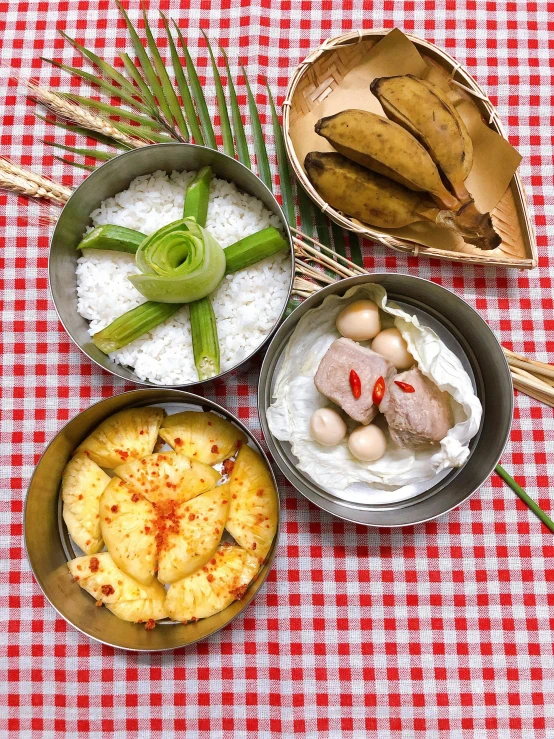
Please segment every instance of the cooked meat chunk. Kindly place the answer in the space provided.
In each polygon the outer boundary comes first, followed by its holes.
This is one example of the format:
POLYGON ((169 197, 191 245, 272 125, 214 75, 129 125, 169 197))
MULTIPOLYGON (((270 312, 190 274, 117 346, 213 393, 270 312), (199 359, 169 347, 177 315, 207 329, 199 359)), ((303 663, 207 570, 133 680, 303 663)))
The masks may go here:
POLYGON ((379 411, 378 407, 373 403, 372 396, 376 381, 381 376, 386 380, 394 375, 396 371, 392 363, 369 349, 362 346, 347 338, 341 338, 333 342, 322 359, 320 363, 314 379, 315 385, 321 393, 344 410, 346 414, 356 421, 365 425, 369 424, 379 411), (361 393, 359 398, 355 399, 350 383, 350 377, 351 370, 355 371, 360 379, 361 387, 361 393))
POLYGON ((392 440, 401 447, 415 448, 430 443, 438 443, 444 438, 454 422, 448 394, 442 391, 430 380, 423 375, 416 366, 409 370, 398 374, 387 382, 387 388, 379 409, 385 416, 388 423, 392 440), (414 388, 414 392, 407 392, 395 383, 398 382, 405 383, 414 388))

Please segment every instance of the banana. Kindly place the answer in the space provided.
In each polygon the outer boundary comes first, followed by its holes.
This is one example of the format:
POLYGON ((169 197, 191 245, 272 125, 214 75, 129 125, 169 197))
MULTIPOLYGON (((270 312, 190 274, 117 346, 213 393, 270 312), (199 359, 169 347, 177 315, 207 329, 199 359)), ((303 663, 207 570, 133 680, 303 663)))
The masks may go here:
MULTIPOLYGON (((309 179, 324 200, 336 209, 369 224, 383 228, 399 228, 424 219, 418 209, 425 213, 425 206, 421 205, 421 196, 384 176, 373 172, 349 160, 337 153, 328 153, 310 152, 305 159, 305 166, 309 179)), ((439 210, 429 203, 431 210, 439 210)))
POLYGON ((388 118, 400 125, 415 136, 429 152, 436 165, 444 174, 454 193, 461 203, 466 203, 472 199, 464 184, 472 167, 473 161, 473 146, 465 125, 459 114, 441 89, 431 83, 411 75, 391 77, 374 78, 370 86, 371 91, 379 100, 388 118))
POLYGON ((444 186, 438 170, 426 149, 405 129, 383 117, 367 111, 351 109, 319 120, 315 126, 315 131, 330 142, 339 153, 351 160, 373 171, 386 176, 412 190, 429 192, 441 206, 447 209, 454 210, 460 207, 459 202, 444 186))
POLYGON ((427 221, 457 232, 467 241, 483 249, 492 249, 499 245, 499 238, 487 222, 480 223, 478 228, 469 228, 457 220, 457 215, 451 211, 437 208, 432 202, 426 201, 422 195, 407 188, 382 175, 373 172, 347 159, 340 154, 331 152, 311 152, 306 156, 304 164, 309 180, 324 200, 335 209, 368 224, 381 228, 391 229, 400 228, 421 221, 427 221))

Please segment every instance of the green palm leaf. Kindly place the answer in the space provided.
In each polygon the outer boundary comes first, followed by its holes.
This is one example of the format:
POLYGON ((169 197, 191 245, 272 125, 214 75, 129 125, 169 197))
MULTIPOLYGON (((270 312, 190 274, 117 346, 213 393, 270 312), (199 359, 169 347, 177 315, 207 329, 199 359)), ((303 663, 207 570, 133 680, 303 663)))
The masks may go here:
POLYGON ((200 127, 190 91, 182 65, 170 30, 169 23, 164 13, 160 12, 168 40, 172 60, 172 64, 177 84, 182 101, 189 128, 195 142, 200 145, 204 145, 204 138, 200 127))
POLYGON ((246 85, 249 108, 250 119, 254 141, 254 145, 259 176, 269 189, 272 190, 272 177, 264 138, 260 120, 255 100, 245 71, 243 66, 242 70, 246 85))
POLYGON ((102 101, 77 95, 72 93, 57 93, 62 96, 85 107, 94 108, 112 116, 116 116, 139 123, 145 127, 160 130, 161 127, 159 122, 145 115, 140 115, 119 107, 113 106, 102 101))
POLYGON ((188 74, 192 93, 202 128, 204 141, 206 145, 213 149, 217 149, 216 141, 211 119, 202 88, 194 65, 184 38, 177 24, 173 20, 186 61, 186 67, 188 74))
POLYGON ((69 159, 57 156, 54 156, 54 159, 65 164, 67 164, 77 168, 82 169, 89 171, 92 171, 96 169, 96 165, 89 165, 82 163, 77 162, 69 159))
POLYGON ((346 247, 344 230, 333 221, 331 221, 331 229, 333 237, 334 248, 337 253, 346 258, 346 247))
POLYGON ((212 48, 206 33, 202 31, 205 39, 211 60, 213 76, 216 89, 216 94, 218 106, 223 143, 223 148, 225 153, 234 158, 235 156, 235 151, 232 132, 227 108, 227 104, 219 72, 212 48))
POLYGON ((329 233, 328 224, 327 220, 322 212, 316 207, 313 208, 314 213, 314 217, 316 229, 318 236, 319 241, 326 246, 331 247, 331 242, 329 233))
POLYGON ((283 133, 271 91, 266 79, 266 86, 271 109, 273 128, 280 182, 280 188, 282 197, 283 207, 285 213, 289 224, 296 226, 296 217, 292 187, 292 179, 287 155, 285 145, 283 133))
POLYGON ((133 147, 118 141, 116 141, 105 135, 86 129, 82 127, 47 118, 36 111, 35 116, 47 123, 51 124, 55 126, 76 134, 98 141, 100 143, 122 150, 129 150, 133 147))
POLYGON ((166 66, 161 57, 148 22, 145 9, 143 7, 143 16, 148 46, 154 63, 158 78, 161 84, 164 98, 167 102, 169 110, 169 115, 165 114, 169 122, 175 121, 179 130, 188 142, 189 136, 189 131, 183 115, 179 101, 175 93, 173 85, 166 70, 166 66))
POLYGON ((137 95, 137 92, 131 83, 118 71, 112 66, 102 59, 97 55, 70 37, 62 30, 57 29, 63 38, 69 42, 79 53, 93 64, 97 66, 103 74, 111 79, 132 95, 137 95))
POLYGON ((98 149, 78 148, 58 143, 54 141, 47 140, 43 140, 43 143, 57 149, 63 150, 80 156, 87 157, 102 161, 108 161, 118 155, 112 153, 103 151, 98 149))
POLYGON ((234 135, 239 161, 249 168, 251 168, 251 161, 247 143, 246 136, 237 97, 236 91, 230 70, 227 55, 220 45, 220 50, 223 56, 225 62, 231 107, 232 120, 233 124, 234 135))
POLYGON ((364 266, 363 262, 363 258, 360 245, 360 241, 357 235, 350 231, 348 235, 349 239, 351 259, 355 264, 363 268, 364 266))
POLYGON ((312 239, 314 234, 313 224, 314 218, 314 209, 311 201, 301 184, 297 181, 297 192, 300 215, 301 231, 312 239))
MULTIPOLYGON (((75 68, 41 56, 42 60, 77 77, 84 79, 93 85, 96 85, 111 97, 115 97, 120 99, 132 106, 143 112, 148 112, 148 110, 143 104, 139 102, 120 88, 118 88, 102 79, 81 69, 75 68)), ((139 95, 139 91, 135 91, 135 95, 139 95)))
POLYGON ((124 18, 136 54, 138 58, 147 83, 153 96, 157 101, 167 122, 171 125, 172 121, 171 111, 165 98, 162 87, 150 60, 142 43, 134 27, 119 0, 115 0, 118 7, 124 18))
POLYGON ((127 72, 133 79, 140 91, 140 95, 143 97, 147 104, 150 114, 155 115, 157 108, 156 101, 149 88, 142 77, 138 69, 127 53, 123 52, 119 52, 119 55, 127 72))
POLYGON ((111 124, 116 128, 124 133, 146 141, 149 141, 159 143, 169 143, 175 140, 170 136, 161 133, 155 132, 150 129, 140 126, 135 126, 118 121, 110 120, 111 124))

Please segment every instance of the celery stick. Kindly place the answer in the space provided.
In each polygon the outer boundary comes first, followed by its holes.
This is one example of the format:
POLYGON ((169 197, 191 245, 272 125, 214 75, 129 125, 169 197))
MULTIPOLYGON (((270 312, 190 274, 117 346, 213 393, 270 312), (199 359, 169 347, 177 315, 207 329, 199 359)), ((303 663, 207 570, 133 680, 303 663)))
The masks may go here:
POLYGON ((114 225, 104 225, 95 228, 84 237, 77 247, 79 249, 86 249, 91 248, 95 249, 117 251, 131 253, 136 253, 139 245, 147 236, 137 231, 123 227, 114 225))
POLYGON ((162 323, 183 307, 179 304, 151 302, 149 301, 125 313, 99 332, 93 336, 93 342, 103 353, 108 354, 125 346, 162 323))
POLYGON ((288 243, 276 228, 270 226, 231 245, 224 250, 226 261, 226 274, 231 274, 252 265, 259 261, 280 251, 288 250, 288 243))
POLYGON ((220 373, 220 352, 215 315, 209 297, 206 297, 190 304, 190 316, 194 358, 199 380, 205 380, 220 373))
POLYGON ((209 197, 210 182, 212 175, 211 167, 207 166, 198 171, 196 176, 188 187, 186 192, 184 205, 183 218, 190 217, 194 217, 197 223, 202 227, 206 226, 209 197))

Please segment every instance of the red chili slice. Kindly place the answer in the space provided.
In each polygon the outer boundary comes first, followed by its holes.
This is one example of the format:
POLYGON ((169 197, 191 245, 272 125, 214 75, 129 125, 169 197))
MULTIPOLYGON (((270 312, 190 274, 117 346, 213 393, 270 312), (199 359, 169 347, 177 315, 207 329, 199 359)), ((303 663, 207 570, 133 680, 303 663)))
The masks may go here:
POLYGON ((406 393, 413 393, 415 392, 415 388, 411 385, 407 383, 400 381, 394 381, 395 384, 402 390, 406 393))
POLYGON ((349 380, 352 393, 355 399, 359 399, 361 395, 361 382, 360 378, 353 368, 350 372, 349 380))
POLYGON ((372 395, 372 399, 374 404, 379 405, 383 398, 385 391, 385 382, 384 377, 380 376, 375 383, 372 395))

